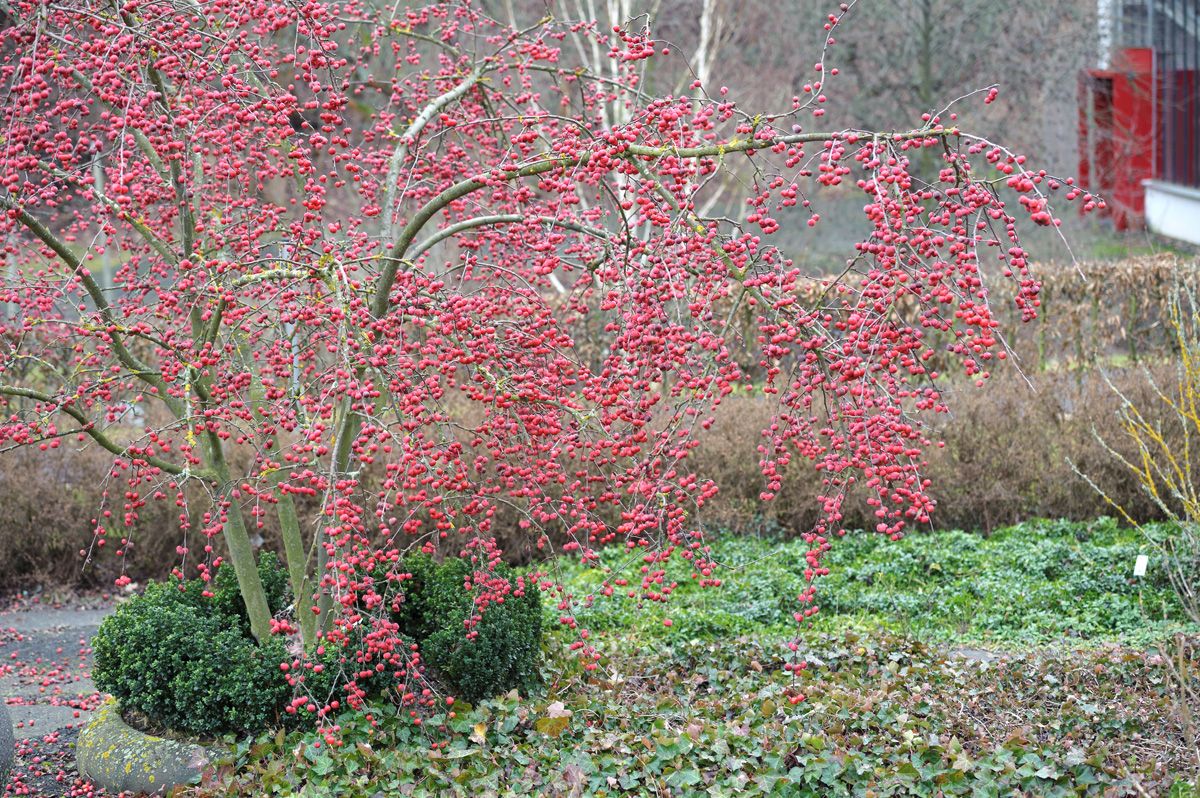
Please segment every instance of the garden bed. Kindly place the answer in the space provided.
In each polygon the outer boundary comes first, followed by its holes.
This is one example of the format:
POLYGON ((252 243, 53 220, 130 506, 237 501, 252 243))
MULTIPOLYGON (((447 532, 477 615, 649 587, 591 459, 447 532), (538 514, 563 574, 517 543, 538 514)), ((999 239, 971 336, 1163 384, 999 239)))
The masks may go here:
MULTIPOLYGON (((831 556, 835 571, 821 595, 828 612, 800 638, 810 666, 794 680, 784 669, 795 630, 789 620, 803 545, 769 540, 724 538, 714 553, 728 568, 722 588, 707 591, 682 583, 668 604, 639 612, 631 602, 596 600, 577 616, 606 655, 601 668, 588 673, 564 648, 571 635, 556 630, 543 675, 547 689, 529 700, 511 694, 471 706, 461 702, 415 722, 385 705, 340 718, 336 745, 315 734, 277 735, 246 743, 205 785, 186 791, 188 796, 316 794, 442 796, 692 794, 948 795, 1171 795, 1172 785, 1197 776, 1179 687, 1166 665, 1166 654, 1182 656, 1193 692, 1200 686, 1196 663, 1200 629, 1182 619, 1153 572, 1140 585, 1122 570, 1141 547, 1136 534, 1102 520, 1091 524, 1040 523, 1011 528, 987 539, 955 533, 914 536, 896 546, 864 535, 839 542, 831 556), (1088 615, 1103 602, 1110 611, 1088 615)), ((560 561, 558 571, 569 591, 597 585, 595 570, 560 561)), ((603 560, 610 565, 622 556, 613 550, 603 560)))

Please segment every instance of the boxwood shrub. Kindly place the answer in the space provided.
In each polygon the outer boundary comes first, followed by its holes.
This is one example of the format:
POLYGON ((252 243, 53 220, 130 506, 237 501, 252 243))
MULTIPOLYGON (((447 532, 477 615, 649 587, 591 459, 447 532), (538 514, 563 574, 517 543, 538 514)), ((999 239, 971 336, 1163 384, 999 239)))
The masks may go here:
MULTIPOLYGON (((347 659, 355 646, 327 645, 314 661, 324 667, 306 670, 300 684, 292 686, 278 665, 292 659, 281 637, 259 644, 253 639, 232 566, 222 565, 208 584, 200 580, 150 584, 144 594, 129 599, 102 623, 94 642, 95 662, 92 676, 100 689, 115 696, 123 708, 141 712, 153 722, 179 732, 204 736, 255 731, 277 724, 297 725, 314 720, 312 713, 289 714, 284 711, 297 688, 320 704, 336 695, 350 677, 369 694, 382 694, 390 684, 386 669, 368 679, 361 679, 361 665, 347 659)), ((402 581, 386 581, 386 573, 376 573, 376 581, 402 637, 418 643, 424 662, 455 696, 473 702, 516 688, 526 692, 536 684, 541 646, 541 609, 538 589, 521 590, 523 584, 509 567, 500 565, 490 573, 514 589, 480 613, 475 605, 479 590, 465 591, 463 585, 475 576, 474 567, 462 558, 437 563, 426 554, 406 558, 395 570, 412 576, 402 581)), ((288 599, 286 573, 272 554, 263 554, 258 567, 273 614, 279 612, 288 599)))
MULTIPOLYGON (((213 597, 202 596, 206 584, 200 580, 150 584, 143 594, 129 599, 103 621, 93 642, 95 661, 92 678, 100 689, 115 696, 123 708, 135 710, 169 729, 201 736, 260 730, 276 722, 292 691, 278 665, 288 658, 283 639, 273 639, 261 646, 252 638, 232 567, 223 564, 208 587, 213 597)), ((286 597, 286 576, 273 555, 264 554, 258 563, 273 613, 281 609, 286 597)))
POLYGON ((409 556, 403 561, 402 570, 413 577, 398 584, 404 600, 394 604, 392 616, 402 633, 418 642, 425 663, 436 671, 456 697, 472 702, 516 689, 527 692, 537 684, 541 649, 541 611, 539 591, 531 584, 527 590, 519 589, 523 583, 508 566, 501 564, 490 572, 491 576, 507 581, 514 589, 500 602, 491 602, 481 614, 476 608, 477 591, 466 591, 463 586, 475 575, 474 565, 457 557, 436 564, 427 554, 409 556), (475 633, 468 638, 468 622, 478 617, 469 630, 475 633))

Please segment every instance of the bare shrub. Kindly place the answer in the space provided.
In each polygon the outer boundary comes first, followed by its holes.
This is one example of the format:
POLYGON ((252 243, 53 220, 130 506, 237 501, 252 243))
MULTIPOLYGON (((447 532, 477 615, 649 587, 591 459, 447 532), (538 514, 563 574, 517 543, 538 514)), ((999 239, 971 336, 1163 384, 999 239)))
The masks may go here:
MULTIPOLYGON (((91 448, 79 450, 65 446, 46 452, 26 449, 4 452, 0 457, 0 586, 0 593, 41 584, 91 587, 108 584, 124 569, 137 579, 147 575, 164 576, 176 554, 166 535, 136 536, 133 547, 125 546, 121 557, 115 554, 121 547, 119 535, 98 548, 94 538, 95 520, 102 507, 102 490, 113 461, 108 453, 91 448), (144 536, 144 548, 138 538, 144 536)), ((143 508, 139 523, 156 528, 177 528, 177 521, 162 502, 143 508)))
MULTIPOLYGON (((1121 401, 1114 428, 1096 430, 1094 438, 1120 468, 1122 478, 1156 506, 1162 516, 1173 522, 1169 527, 1141 527, 1146 539, 1158 550, 1163 566, 1185 610, 1195 620, 1200 622, 1200 465, 1200 335, 1200 301, 1189 284, 1177 282, 1166 306, 1166 325, 1179 351, 1168 380, 1146 371, 1142 395, 1131 393, 1125 386, 1109 381, 1110 393, 1121 401)), ((1122 516, 1135 524, 1142 520, 1129 507, 1116 482, 1090 470, 1088 464, 1076 463, 1076 471, 1122 516)))

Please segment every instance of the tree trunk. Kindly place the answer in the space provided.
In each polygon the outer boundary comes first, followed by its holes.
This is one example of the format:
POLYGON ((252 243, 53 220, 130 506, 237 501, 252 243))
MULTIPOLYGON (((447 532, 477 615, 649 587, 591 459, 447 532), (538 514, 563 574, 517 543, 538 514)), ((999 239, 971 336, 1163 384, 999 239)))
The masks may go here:
POLYGON ((220 497, 230 504, 223 524, 223 533, 229 552, 229 558, 234 568, 240 592, 246 608, 253 636, 260 644, 269 638, 271 631, 271 613, 263 584, 258 572, 252 544, 237 499, 233 495, 236 485, 231 480, 221 441, 214 432, 207 432, 205 439, 210 462, 220 484, 220 497))

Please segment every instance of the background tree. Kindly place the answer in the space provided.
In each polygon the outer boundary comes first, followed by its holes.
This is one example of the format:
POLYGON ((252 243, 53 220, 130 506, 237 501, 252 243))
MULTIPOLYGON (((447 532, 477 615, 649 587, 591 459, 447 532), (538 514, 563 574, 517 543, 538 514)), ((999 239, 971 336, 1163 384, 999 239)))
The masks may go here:
MULTIPOLYGON (((830 129, 858 126, 881 130, 904 130, 918 123, 921 113, 940 111, 950 100, 995 83, 1001 93, 991 105, 959 104, 959 124, 988 132, 991 137, 1032 158, 1051 172, 1072 172, 1078 163, 1076 106, 1077 74, 1097 64, 1097 4, 1083 0, 1047 5, 1020 0, 1005 4, 935 0, 887 0, 852 4, 852 23, 838 29, 836 59, 840 74, 832 92, 824 125, 830 129)), ((646 75, 650 92, 679 92, 694 77, 701 76, 706 86, 726 86, 745 108, 773 108, 812 85, 813 32, 823 24, 830 5, 820 0, 797 0, 780 16, 776 4, 751 0, 737 4, 716 0, 703 4, 704 14, 689 0, 665 0, 633 6, 632 14, 647 14, 657 35, 690 58, 656 63, 646 75), (711 41, 708 60, 697 60, 701 41, 711 41), (701 33, 705 19, 710 20, 711 40, 701 33), (699 75, 702 62, 710 72, 699 75)), ((818 201, 827 223, 809 232, 802 218, 792 223, 786 215, 778 240, 793 251, 797 264, 813 275, 836 270, 842 254, 861 234, 853 224, 859 204, 851 192, 828 192, 818 201)), ((1069 260, 1069 252, 1048 235, 1035 239, 1048 255, 1069 260)), ((721 212, 729 212, 741 199, 737 192, 707 199, 721 212)), ((937 163, 926 160, 918 166, 936 171, 937 163)))
MULTIPOLYGON (((662 601, 672 592, 657 564, 674 555, 689 559, 701 584, 720 584, 719 567, 708 559, 701 510, 716 488, 687 468, 687 457, 719 402, 736 391, 762 391, 777 406, 760 442, 765 500, 778 490, 781 471, 798 458, 826 475, 821 521, 808 531, 810 582, 839 523, 846 487, 861 482, 885 535, 929 518, 922 416, 946 410, 929 360, 941 349, 981 383, 1002 351, 989 301, 990 262, 1012 285, 1024 317, 1035 315, 1039 289, 1017 237, 1017 214, 1053 226, 1046 193, 1062 186, 1011 152, 929 115, 915 131, 806 130, 824 121, 844 3, 826 16, 807 85, 777 113, 750 113, 699 80, 657 96, 647 92, 649 65, 673 52, 638 21, 609 27, 550 14, 516 28, 468 2, 405 10, 356 1, 286 5, 248 1, 131 0, 118 5, 10 3, 0 51, 7 114, 0 144, 0 234, 10 266, 0 290, 7 313, 0 348, 0 392, 7 407, 0 442, 49 448, 90 442, 111 451, 124 496, 100 515, 97 536, 164 533, 136 528, 148 500, 180 506, 181 565, 211 570, 215 538, 223 538, 256 637, 295 631, 311 646, 322 631, 374 622, 363 663, 399 662, 404 642, 379 616, 377 582, 409 548, 463 553, 477 568, 469 584, 480 608, 522 587, 495 576, 497 524, 514 526, 531 548, 592 554, 594 547, 620 541, 630 549, 635 578, 611 574, 598 589, 662 601), (862 193, 866 233, 837 279, 811 282, 773 241, 787 212, 818 224, 809 193, 845 184, 862 193), (252 534, 267 512, 278 516, 299 622, 271 617, 254 561, 252 534), (723 216, 704 209, 733 163, 744 201, 723 216), (939 173, 914 175, 909 162, 921 151, 936 153, 939 173), (1020 200, 1011 210, 997 192, 1007 185, 1020 200)), ((573 626, 573 598, 561 595, 562 622, 573 626)), ((813 612, 811 588, 800 597, 797 618, 813 612)))

